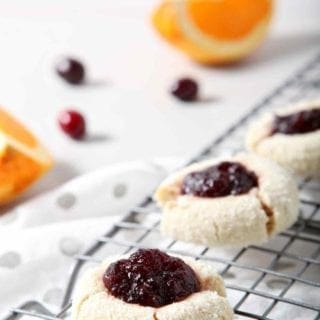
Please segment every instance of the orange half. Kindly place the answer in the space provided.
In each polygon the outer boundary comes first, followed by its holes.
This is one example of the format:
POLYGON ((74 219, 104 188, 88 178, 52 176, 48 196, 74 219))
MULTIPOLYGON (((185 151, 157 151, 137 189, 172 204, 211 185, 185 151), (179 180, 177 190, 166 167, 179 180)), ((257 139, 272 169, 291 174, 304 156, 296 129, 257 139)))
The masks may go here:
POLYGON ((0 205, 7 203, 15 198, 20 194, 52 167, 52 159, 47 151, 25 127, 9 114, 4 109, 0 108, 0 205))
POLYGON ((272 13, 272 0, 173 0, 171 1, 165 1, 158 7, 153 16, 153 23, 155 27, 164 38, 176 47, 188 54, 190 57, 202 63, 210 64, 219 63, 225 63, 237 61, 247 56, 262 42, 266 35, 268 30, 272 13))

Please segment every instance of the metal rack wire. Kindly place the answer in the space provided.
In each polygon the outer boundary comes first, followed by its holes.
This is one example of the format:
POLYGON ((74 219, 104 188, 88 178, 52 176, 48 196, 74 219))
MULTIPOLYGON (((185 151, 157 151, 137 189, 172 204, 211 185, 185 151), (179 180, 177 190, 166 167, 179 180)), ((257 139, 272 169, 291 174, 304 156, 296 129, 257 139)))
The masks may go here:
MULTIPOLYGON (((79 274, 87 267, 94 263, 98 263, 107 255, 111 254, 128 253, 140 247, 158 247, 170 253, 186 254, 195 258, 214 264, 224 278, 235 313, 239 319, 284 319, 284 309, 287 314, 296 314, 295 319, 320 319, 320 182, 308 178, 300 182, 300 216, 296 224, 290 229, 277 236, 267 244, 260 246, 252 246, 236 250, 218 250, 162 238, 158 229, 161 214, 150 196, 139 207, 132 210, 119 222, 114 225, 105 235, 97 239, 95 243, 81 255, 77 256, 68 282, 62 307, 60 311, 55 313, 50 311, 44 304, 38 301, 29 301, 17 308, 11 309, 9 314, 4 320, 35 318, 55 320, 68 318, 71 305, 71 296, 79 274), (310 292, 305 297, 301 293, 310 292)), ((290 102, 316 97, 320 95, 320 54, 260 102, 253 109, 191 161, 196 161, 209 157, 235 153, 243 148, 243 138, 248 122, 261 113, 290 102)))

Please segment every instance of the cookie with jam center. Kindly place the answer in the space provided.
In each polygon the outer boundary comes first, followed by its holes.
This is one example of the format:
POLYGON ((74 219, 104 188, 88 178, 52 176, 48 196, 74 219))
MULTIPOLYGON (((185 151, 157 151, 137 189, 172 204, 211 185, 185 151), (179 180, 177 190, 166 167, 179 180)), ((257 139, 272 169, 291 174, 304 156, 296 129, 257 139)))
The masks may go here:
POLYGON ((271 159, 300 176, 320 176, 320 100, 313 101, 303 102, 287 107, 278 110, 273 113, 269 113, 252 123, 248 131, 246 139, 246 144, 248 149, 264 157, 271 159))
POLYGON ((161 230, 164 235, 179 240, 212 246, 224 246, 239 247, 266 242, 269 238, 291 226, 296 221, 298 214, 298 192, 296 182, 290 173, 274 162, 252 154, 240 154, 227 159, 212 159, 193 164, 171 175, 160 184, 154 196, 158 204, 162 209, 161 230))
POLYGON ((141 249, 129 256, 112 257, 108 259, 99 266, 88 270, 80 280, 74 295, 72 311, 72 320, 120 320, 182 320, 229 320, 233 319, 233 312, 226 298, 225 286, 222 279, 212 267, 208 265, 187 257, 169 255, 156 249, 141 249))

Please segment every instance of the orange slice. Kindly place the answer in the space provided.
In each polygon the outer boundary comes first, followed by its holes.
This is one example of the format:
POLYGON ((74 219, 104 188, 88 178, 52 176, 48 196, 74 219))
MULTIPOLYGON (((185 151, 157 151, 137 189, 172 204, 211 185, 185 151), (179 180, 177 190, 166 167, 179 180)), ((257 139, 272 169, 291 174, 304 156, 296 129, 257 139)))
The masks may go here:
POLYGON ((239 60, 249 55, 252 51, 258 47, 265 37, 269 28, 272 11, 272 0, 168 0, 163 2, 156 10, 153 16, 153 24, 160 34, 169 42, 184 52, 196 61, 207 64, 218 64, 234 62, 239 60))
POLYGON ((7 203, 12 200, 26 189, 52 167, 52 160, 48 152, 44 149, 33 135, 14 118, 1 108, 0 109, 0 205, 7 203))

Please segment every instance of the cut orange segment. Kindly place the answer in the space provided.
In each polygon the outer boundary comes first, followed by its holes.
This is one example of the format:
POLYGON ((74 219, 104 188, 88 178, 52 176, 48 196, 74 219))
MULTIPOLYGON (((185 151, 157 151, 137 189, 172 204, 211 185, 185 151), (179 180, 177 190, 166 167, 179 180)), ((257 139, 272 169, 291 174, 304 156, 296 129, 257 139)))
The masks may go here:
POLYGON ((269 28, 270 20, 272 13, 272 0, 168 0, 162 2, 153 15, 153 23, 155 27, 166 40, 184 52, 196 61, 207 64, 217 64, 235 62, 249 55, 252 51, 258 47, 265 37, 269 28))
POLYGON ((47 151, 27 129, 9 114, 4 109, 0 108, 0 205, 7 203, 15 198, 20 194, 52 167, 52 159, 47 151))

